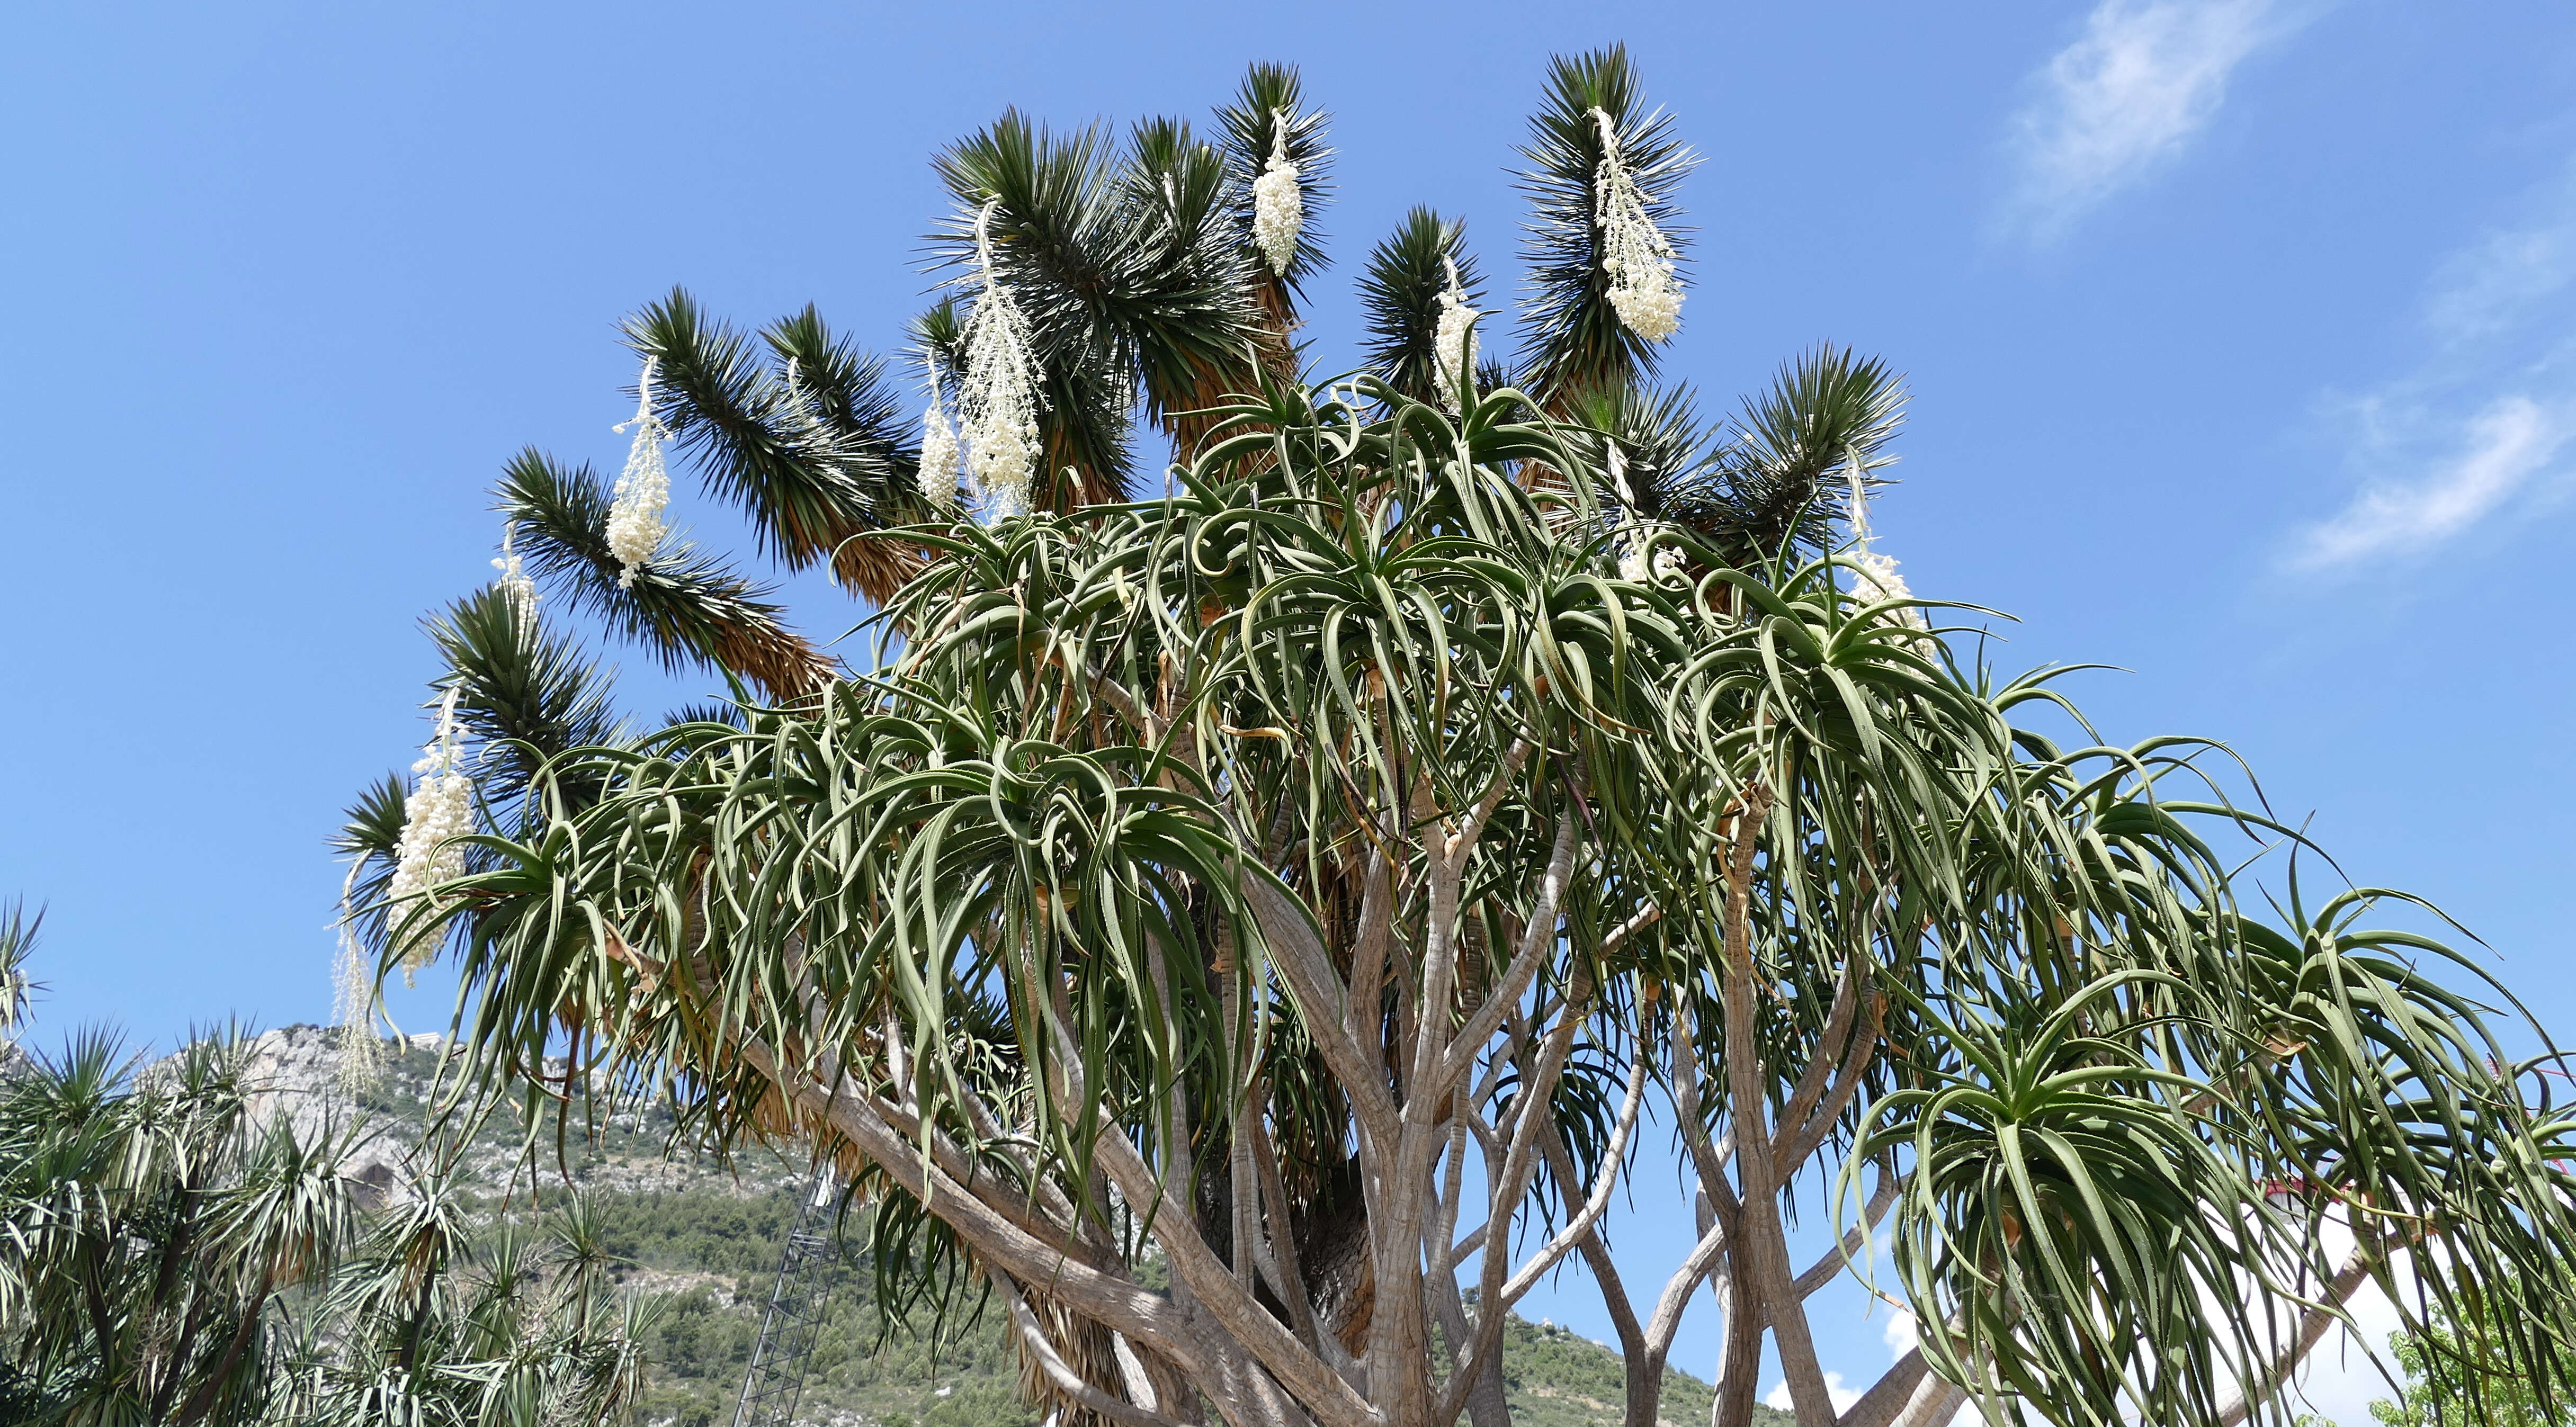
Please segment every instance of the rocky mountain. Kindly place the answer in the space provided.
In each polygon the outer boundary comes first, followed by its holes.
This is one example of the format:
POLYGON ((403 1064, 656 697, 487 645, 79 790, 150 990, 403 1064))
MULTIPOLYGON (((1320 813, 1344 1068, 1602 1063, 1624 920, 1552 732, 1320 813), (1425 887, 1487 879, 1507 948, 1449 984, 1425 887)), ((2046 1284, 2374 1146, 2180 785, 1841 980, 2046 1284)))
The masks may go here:
MULTIPOLYGON (((379 1041, 376 1069, 354 1089, 344 1077, 338 1031, 319 1026, 295 1025, 262 1033, 252 1043, 249 1071, 254 1115, 288 1115, 301 1135, 357 1124, 365 1133, 348 1162, 348 1173, 400 1195, 406 1166, 433 1130, 447 1146, 463 1145, 448 1173, 473 1190, 496 1201, 531 1192, 631 1193, 706 1188, 749 1197, 782 1192, 805 1180, 805 1168, 779 1155, 756 1152, 722 1165, 711 1158, 671 1152, 672 1121, 658 1106, 623 1107, 556 1143, 551 1120, 541 1127, 533 1153, 528 1146, 527 1125, 511 1104, 471 1127, 447 1111, 456 1090, 444 1037, 433 1032, 379 1041)), ((559 1081, 566 1065, 557 1057, 546 1062, 546 1075, 559 1081)))

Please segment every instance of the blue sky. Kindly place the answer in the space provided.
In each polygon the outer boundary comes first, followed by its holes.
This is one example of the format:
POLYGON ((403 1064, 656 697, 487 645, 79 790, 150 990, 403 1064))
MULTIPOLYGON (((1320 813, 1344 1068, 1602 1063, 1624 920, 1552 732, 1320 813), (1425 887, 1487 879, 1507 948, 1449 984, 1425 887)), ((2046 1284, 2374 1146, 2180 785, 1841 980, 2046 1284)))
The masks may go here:
MULTIPOLYGON (((414 755, 432 657, 416 618, 491 575, 486 485, 523 444, 615 467, 631 369, 612 324, 675 283, 748 323, 815 301, 836 325, 887 348, 922 301, 918 238, 941 216, 927 153, 1015 103, 1056 123, 1206 111, 1254 58, 1296 61, 1334 120, 1339 200, 1319 217, 1345 264, 1317 287, 1312 334, 1330 364, 1354 330, 1347 264, 1416 201, 1465 216, 1489 271, 1512 271, 1517 213, 1506 170, 1547 54, 1625 38, 1706 162, 1685 188, 1697 259, 1670 370, 1722 405, 1820 338, 1880 352, 1913 377, 1914 416, 1876 525, 1918 590, 2018 614, 1998 663, 2111 662, 2075 687, 2112 739, 2185 731, 2226 738, 2359 879, 2424 891, 2468 923, 2553 1025, 2576 1027, 2571 920, 2569 472, 2576 455, 2576 15, 2559 6, 2167 0, 2159 4, 1148 7, 414 6, 35 7, 15 15, 0 66, 0 486, 16 536, 0 633, 0 890, 48 904, 46 1026, 110 1019, 155 1042, 231 1012, 272 1024, 326 1016, 334 868, 321 843, 354 789, 414 755)), ((1859 1383, 1887 1360, 1875 1321, 1828 1345, 1828 1360, 1859 1383)), ((628 658, 628 688, 648 711, 704 693, 628 658)), ((724 544, 731 522, 684 482, 674 515, 724 544)), ((836 634, 856 612, 800 583, 807 627, 836 634)), ((445 1018, 429 978, 393 1005, 412 1029, 445 1018)), ((1652 1258, 1657 1209, 1642 1195, 1624 1235, 1652 1258)), ((1557 1318, 1608 1337, 1570 1292, 1557 1318)))

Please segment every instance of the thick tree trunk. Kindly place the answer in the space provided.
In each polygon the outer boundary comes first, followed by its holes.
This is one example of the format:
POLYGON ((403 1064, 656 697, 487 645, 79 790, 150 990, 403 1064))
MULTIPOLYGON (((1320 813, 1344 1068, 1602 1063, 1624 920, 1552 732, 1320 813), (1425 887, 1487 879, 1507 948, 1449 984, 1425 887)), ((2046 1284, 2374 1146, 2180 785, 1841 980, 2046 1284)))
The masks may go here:
POLYGON ((1934 1377, 1927 1376, 1904 1411, 1890 1427, 1945 1427, 1957 1417, 1969 1399, 1966 1390, 1934 1377))
POLYGON ((1749 1291, 1731 1250, 1719 1269, 1718 1286, 1724 1313, 1719 1364, 1711 1415, 1711 1427, 1750 1427, 1759 1389, 1758 1379, 1765 1326, 1758 1301, 1749 1291))

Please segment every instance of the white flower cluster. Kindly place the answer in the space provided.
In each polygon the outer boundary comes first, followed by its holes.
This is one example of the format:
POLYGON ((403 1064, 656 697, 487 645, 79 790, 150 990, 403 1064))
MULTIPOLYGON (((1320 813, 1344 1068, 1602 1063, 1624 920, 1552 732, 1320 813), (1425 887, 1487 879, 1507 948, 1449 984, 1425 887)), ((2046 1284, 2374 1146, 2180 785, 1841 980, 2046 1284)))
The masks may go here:
POLYGON ((509 601, 515 615, 518 634, 524 641, 533 634, 537 623, 539 594, 533 579, 523 572, 521 557, 514 549, 515 521, 505 523, 500 557, 490 562, 500 573, 495 583, 509 601))
POLYGON ((935 503, 944 506, 954 499, 961 455, 959 440, 944 403, 941 385, 934 358, 925 352, 924 362, 929 374, 930 400, 922 418, 924 432, 917 480, 920 490, 935 503))
POLYGON ((1615 127, 1606 111, 1596 108, 1591 111, 1600 128, 1604 153, 1596 177, 1596 220, 1604 235, 1601 245, 1603 269, 1612 281, 1608 296, 1622 324, 1641 338, 1658 342, 1668 339, 1677 329, 1683 294, 1672 262, 1673 250, 1653 221, 1641 194, 1620 158, 1615 127))
POLYGON ((1285 145, 1290 116, 1283 109, 1274 115, 1274 145, 1263 174, 1254 181, 1254 240, 1275 273, 1283 276, 1295 253, 1302 228, 1303 211, 1299 169, 1289 160, 1285 145))
MULTIPOLYGON (((387 888, 395 925, 423 910, 415 901, 439 883, 464 874, 464 849, 453 840, 473 833, 472 783, 459 766, 460 734, 454 714, 459 690, 452 684, 443 702, 434 736, 413 768, 420 777, 406 803, 406 822, 396 848, 396 866, 387 888)), ((415 968, 433 955, 439 937, 434 929, 413 935, 402 948, 406 965, 415 968)))
MULTIPOLYGON (((1861 604, 1913 598, 1894 558, 1871 550, 1864 483, 1865 467, 1855 453, 1849 459, 1851 471, 1851 522, 1856 550, 1849 558, 1854 566, 1854 597, 1861 604)), ((1928 623, 1920 609, 1907 607, 1884 616, 1916 630, 1928 630, 1928 623)))
POLYGON ((654 410, 653 384, 658 359, 647 356, 639 386, 639 407, 635 418, 612 429, 622 433, 632 426, 636 433, 623 471, 617 483, 605 533, 611 550, 621 562, 620 588, 631 587, 638 570, 652 558, 668 531, 662 517, 667 504, 669 485, 663 450, 669 431, 654 410))
POLYGON ((1660 578, 1681 567, 1683 560, 1680 550, 1671 546, 1653 547, 1649 525, 1637 515, 1635 494, 1627 477, 1624 451, 1616 440, 1607 441, 1608 465, 1615 492, 1624 510, 1620 532, 1619 574, 1621 579, 1637 583, 1660 578))
POLYGON ((1651 572, 1647 552, 1649 543, 1644 525, 1637 517, 1633 490, 1627 478, 1624 451, 1616 439, 1605 440, 1608 471, 1616 496, 1623 508, 1619 534, 1621 554, 1618 567, 1620 578, 1634 582, 1643 582, 1651 572))
MULTIPOLYGON (((1882 554, 1863 549, 1852 558, 1858 567, 1855 572, 1855 598, 1863 603, 1912 599, 1912 594, 1902 576, 1897 573, 1897 560, 1882 554)), ((1920 609, 1910 606, 1887 613, 1882 617, 1916 630, 1928 630, 1928 622, 1920 609)))
POLYGON ((1466 305, 1463 289, 1454 261, 1444 258, 1448 282, 1439 299, 1441 310, 1435 328, 1435 382, 1448 410, 1455 413, 1463 408, 1465 393, 1462 381, 1472 382, 1477 355, 1473 323, 1480 314, 1466 305))
POLYGON ((1911 599, 1910 589, 1898 570, 1898 563, 1894 558, 1878 552, 1863 550, 1851 557, 1855 567, 1855 596, 1864 603, 1893 599, 1911 599))
POLYGON ((984 206, 977 223, 980 293, 968 325, 965 382, 958 403, 969 478, 996 518, 1028 508, 1038 452, 1034 367, 1026 320, 996 266, 989 237, 990 222, 999 205, 998 198, 984 206))

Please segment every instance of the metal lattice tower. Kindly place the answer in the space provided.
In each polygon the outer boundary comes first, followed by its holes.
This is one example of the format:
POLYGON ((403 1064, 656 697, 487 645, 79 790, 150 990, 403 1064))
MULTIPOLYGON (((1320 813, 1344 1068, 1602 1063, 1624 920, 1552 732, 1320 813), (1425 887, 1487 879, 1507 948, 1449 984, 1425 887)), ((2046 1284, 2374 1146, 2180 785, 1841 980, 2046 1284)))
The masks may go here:
POLYGON ((837 1253, 821 1220, 836 1194, 829 1169, 818 1169, 790 1230, 773 1293, 752 1353, 733 1427, 790 1427, 832 1290, 837 1253))

